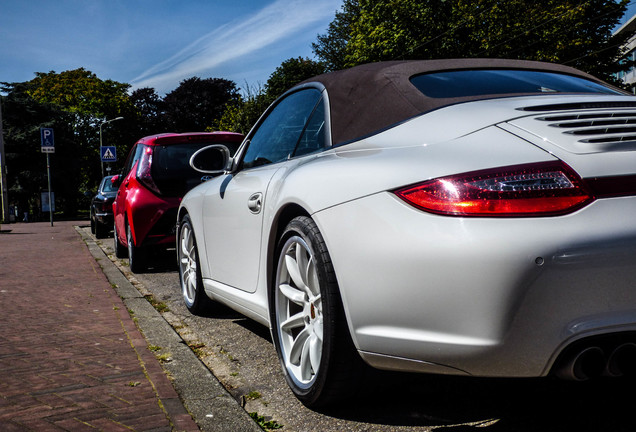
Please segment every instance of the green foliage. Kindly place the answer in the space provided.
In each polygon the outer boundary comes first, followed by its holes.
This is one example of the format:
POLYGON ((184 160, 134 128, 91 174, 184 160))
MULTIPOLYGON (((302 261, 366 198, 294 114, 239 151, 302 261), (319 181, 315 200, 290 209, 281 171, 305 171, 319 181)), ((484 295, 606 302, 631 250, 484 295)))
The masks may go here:
POLYGON ((312 48, 317 57, 322 59, 328 71, 334 71, 346 68, 345 54, 348 43, 351 37, 353 24, 357 21, 360 15, 360 6, 358 0, 344 0, 341 10, 336 12, 334 20, 330 23, 326 34, 316 36, 318 41, 312 44, 312 48))
POLYGON ((184 132, 201 131, 211 125, 221 117, 226 106, 238 102, 239 98, 238 89, 233 81, 217 78, 202 79, 197 77, 192 77, 181 82, 177 88, 166 95, 163 101, 165 127, 169 128, 173 132, 184 132))
POLYGON ((221 116, 208 130, 216 130, 236 132, 247 134, 252 126, 254 125, 260 116, 267 108, 271 102, 262 89, 256 89, 246 86, 245 96, 240 98, 235 102, 226 106, 225 110, 221 116))
POLYGON ((259 426, 262 430, 267 431, 275 430, 283 428, 283 425, 280 424, 273 420, 267 420, 264 416, 260 415, 256 412, 250 412, 249 415, 259 426))
MULTIPOLYGON (((56 208, 68 216, 77 216, 79 209, 87 209, 90 198, 101 178, 101 166, 99 150, 99 126, 104 119, 120 116, 133 120, 134 108, 127 93, 129 85, 109 80, 103 81, 91 72, 81 68, 60 73, 36 73, 36 77, 27 83, 5 84, 4 90, 8 92, 7 100, 10 107, 5 109, 9 118, 3 119, 6 127, 21 129, 24 133, 10 132, 6 134, 6 142, 17 159, 10 165, 12 170, 20 171, 19 177, 7 182, 18 191, 9 199, 23 201, 21 194, 28 196, 26 200, 36 213, 39 191, 47 189, 46 168, 41 166, 45 157, 35 157, 39 152, 39 128, 44 127, 53 127, 55 135, 55 153, 50 154, 52 186, 56 199, 56 208), (19 119, 14 115, 22 111, 19 119), (24 136, 26 130, 31 131, 24 136)), ((123 139, 129 140, 123 128, 104 127, 105 145, 119 142, 123 139)))
POLYGON ((602 79, 613 80, 612 74, 622 69, 617 60, 623 55, 620 46, 624 41, 613 37, 611 33, 626 10, 627 0, 547 0, 539 2, 532 0, 382 0, 344 0, 343 7, 336 15, 325 35, 318 35, 318 42, 313 45, 314 51, 332 70, 370 62, 390 60, 483 57, 537 60, 565 64, 581 69, 602 79))
POLYGON ((286 60, 271 74, 264 88, 252 88, 248 85, 246 86, 245 95, 233 103, 227 105, 225 110, 219 120, 213 123, 212 130, 224 130, 247 134, 268 106, 287 90, 306 79, 325 72, 326 68, 324 63, 316 62, 305 58, 299 57, 286 60))
POLYGON ((270 76, 265 87, 265 91, 267 95, 272 101, 281 95, 286 91, 295 85, 307 79, 320 74, 325 73, 326 69, 325 64, 320 62, 316 62, 307 58, 298 57, 285 60, 270 76))
POLYGON ((52 104, 66 111, 83 115, 89 115, 99 118, 114 116, 129 111, 131 107, 130 100, 127 93, 129 85, 110 80, 101 80, 93 73, 82 68, 58 73, 53 72, 45 73, 36 73, 36 78, 31 81, 31 87, 28 93, 36 102, 52 104))

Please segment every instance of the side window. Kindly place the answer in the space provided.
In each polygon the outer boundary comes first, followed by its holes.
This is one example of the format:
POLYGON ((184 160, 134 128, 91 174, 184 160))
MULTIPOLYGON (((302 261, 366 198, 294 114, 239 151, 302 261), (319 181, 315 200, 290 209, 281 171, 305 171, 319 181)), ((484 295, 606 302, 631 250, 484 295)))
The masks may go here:
POLYGON ((249 145, 243 158, 242 163, 243 168, 249 168, 282 161, 293 155, 310 116, 321 99, 321 92, 316 89, 306 89, 291 94, 281 101, 277 105, 269 114, 250 139, 249 145))
POLYGON ((325 146, 325 114, 324 101, 321 99, 311 116, 297 146, 293 156, 301 156, 322 150, 325 146))

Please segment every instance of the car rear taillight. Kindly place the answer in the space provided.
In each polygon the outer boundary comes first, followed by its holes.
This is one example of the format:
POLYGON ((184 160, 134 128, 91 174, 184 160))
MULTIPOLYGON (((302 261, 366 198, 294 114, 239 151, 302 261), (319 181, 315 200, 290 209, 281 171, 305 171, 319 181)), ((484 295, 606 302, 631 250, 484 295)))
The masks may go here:
POLYGON ((155 183, 152 177, 151 172, 153 153, 153 147, 147 146, 143 151, 143 153, 139 161, 137 169, 137 177, 140 182, 145 186, 154 192, 160 194, 160 190, 155 183))
POLYGON ((594 200, 593 196, 577 174, 565 164, 560 162, 548 162, 499 168, 483 171, 473 172, 435 179, 395 191, 398 196, 411 205, 428 212, 445 215, 459 216, 504 217, 546 216, 561 215, 575 211, 594 200))

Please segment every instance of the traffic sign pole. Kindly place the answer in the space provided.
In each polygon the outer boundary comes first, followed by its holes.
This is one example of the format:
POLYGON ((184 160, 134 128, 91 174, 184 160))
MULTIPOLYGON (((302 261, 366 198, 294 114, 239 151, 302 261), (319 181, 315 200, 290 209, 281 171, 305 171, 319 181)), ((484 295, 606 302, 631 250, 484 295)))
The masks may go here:
POLYGON ((49 207, 50 219, 50 224, 52 228, 54 226, 53 221, 53 205, 51 191, 51 186, 50 165, 50 153, 48 152, 46 153, 47 159, 47 166, 48 188, 49 207))
POLYGON ((50 153, 54 153, 55 150, 54 145, 54 133, 52 128, 40 128, 41 136, 41 148, 42 152, 46 153, 47 159, 47 167, 48 189, 49 206, 50 220, 51 227, 54 227, 53 220, 53 206, 51 188, 50 163, 50 153))

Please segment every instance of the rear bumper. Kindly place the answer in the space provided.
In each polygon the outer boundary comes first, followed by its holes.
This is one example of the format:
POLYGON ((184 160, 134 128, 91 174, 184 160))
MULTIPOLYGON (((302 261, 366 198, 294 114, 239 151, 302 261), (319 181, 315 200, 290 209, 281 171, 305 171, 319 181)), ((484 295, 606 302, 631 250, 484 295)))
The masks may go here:
POLYGON ((573 214, 561 217, 496 219, 444 217, 430 214, 411 208, 389 193, 381 193, 331 208, 313 215, 327 243, 335 268, 353 339, 363 358, 372 366, 387 369, 484 376, 532 377, 548 374, 558 355, 572 342, 589 336, 636 330, 636 197, 599 200, 573 214))

